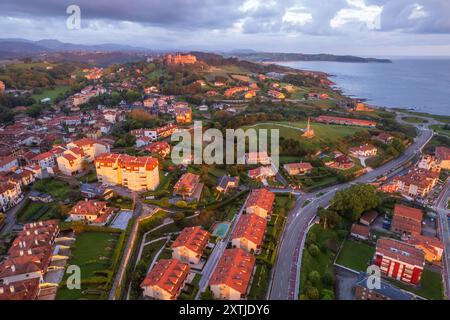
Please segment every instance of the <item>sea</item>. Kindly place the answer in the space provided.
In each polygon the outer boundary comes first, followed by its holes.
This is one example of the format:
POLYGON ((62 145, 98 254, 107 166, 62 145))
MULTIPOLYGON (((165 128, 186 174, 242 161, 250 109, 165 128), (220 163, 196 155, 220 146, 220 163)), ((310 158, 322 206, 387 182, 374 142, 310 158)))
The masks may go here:
POLYGON ((275 62, 279 64, 299 69, 324 72, 330 75, 331 79, 344 94, 359 99, 366 99, 367 104, 380 107, 409 109, 419 112, 450 116, 450 57, 446 58, 390 58, 393 63, 350 63, 317 61, 275 62))

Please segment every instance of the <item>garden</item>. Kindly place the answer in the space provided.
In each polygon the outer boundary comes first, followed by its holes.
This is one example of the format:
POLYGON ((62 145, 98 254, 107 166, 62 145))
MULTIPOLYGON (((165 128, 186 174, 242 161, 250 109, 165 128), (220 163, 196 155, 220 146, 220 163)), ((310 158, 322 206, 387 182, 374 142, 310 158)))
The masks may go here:
POLYGON ((119 239, 120 232, 98 232, 86 231, 76 235, 76 240, 71 249, 71 256, 68 265, 75 265, 80 267, 81 271, 81 289, 69 289, 64 285, 69 275, 65 274, 63 280, 57 293, 56 299, 61 300, 71 300, 86 299, 93 300, 106 299, 109 292, 109 286, 112 276, 111 271, 115 254, 115 249, 119 239))

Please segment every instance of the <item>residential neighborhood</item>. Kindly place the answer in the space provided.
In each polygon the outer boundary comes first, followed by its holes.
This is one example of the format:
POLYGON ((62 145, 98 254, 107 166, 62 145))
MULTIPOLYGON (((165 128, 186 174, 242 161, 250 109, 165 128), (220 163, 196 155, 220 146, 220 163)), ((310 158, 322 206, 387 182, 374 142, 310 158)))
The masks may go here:
MULTIPOLYGON (((432 126, 441 125, 438 119, 422 115, 428 124, 407 124, 405 112, 373 107, 344 95, 330 85, 327 75, 280 66, 246 62, 213 54, 193 52, 173 52, 149 55, 137 61, 102 65, 77 63, 60 75, 70 86, 60 81, 61 94, 37 101, 33 92, 57 90, 45 87, 19 96, 3 93, 17 108, 10 120, 1 123, 0 130, 0 300, 368 300, 439 300, 448 298, 450 281, 447 259, 450 252, 448 228, 448 198, 450 151, 448 143, 432 126), (225 148, 225 153, 232 152, 232 163, 223 162, 227 154, 216 156, 220 161, 209 163, 196 161, 198 152, 208 150, 208 140, 187 148, 179 155, 179 136, 196 134, 199 120, 202 124, 201 133, 210 129, 224 135, 223 141, 241 142, 238 136, 225 138, 226 130, 234 129, 244 134, 243 144, 225 148), (278 148, 247 148, 255 131, 255 137, 275 129, 279 131, 278 148), (81 287, 72 289, 67 286, 71 265, 81 268, 81 287), (380 287, 374 289, 366 284, 372 267, 379 271, 380 287)), ((35 60, 33 68, 62 67, 66 63, 35 60)), ((4 80, 4 91, 17 89, 18 84, 4 80)))

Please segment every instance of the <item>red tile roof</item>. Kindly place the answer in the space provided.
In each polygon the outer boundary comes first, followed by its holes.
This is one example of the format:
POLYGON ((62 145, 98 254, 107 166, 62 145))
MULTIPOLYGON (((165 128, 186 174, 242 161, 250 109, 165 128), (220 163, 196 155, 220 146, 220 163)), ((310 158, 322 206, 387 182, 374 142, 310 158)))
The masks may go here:
POLYGON ((34 300, 38 298, 40 281, 39 278, 35 278, 16 282, 8 285, 0 285, 0 300, 34 300))
POLYGON ((289 170, 294 170, 305 171, 310 170, 313 168, 311 164, 308 162, 302 162, 300 163, 291 163, 285 164, 285 167, 289 170))
POLYGON ((315 119, 318 122, 333 123, 350 125, 365 126, 375 127, 378 123, 374 121, 357 119, 349 118, 338 117, 321 115, 315 119))
POLYGON ((391 227, 393 230, 397 229, 405 231, 410 233, 419 234, 421 233, 422 214, 421 210, 397 204, 394 209, 394 213, 391 227))
POLYGON ((420 250, 409 244, 396 240, 386 238, 382 238, 377 241, 376 250, 376 254, 385 257, 389 259, 396 260, 408 264, 423 268, 425 262, 424 253, 420 250))
POLYGON ((252 207, 253 206, 257 206, 268 211, 271 211, 273 204, 275 200, 275 194, 272 192, 266 189, 256 189, 251 191, 251 193, 246 204, 246 208, 252 207))
POLYGON ((438 146, 440 147, 436 147, 435 152, 436 157, 438 161, 441 161, 450 160, 450 148, 449 148, 442 146, 438 146))
POLYGON ((421 222, 423 216, 423 212, 419 209, 414 208, 399 204, 396 204, 394 208, 394 216, 397 216, 414 220, 421 222))
MULTIPOLYGON (((92 216, 96 216, 99 218, 103 215, 106 219, 112 212, 112 208, 107 207, 107 202, 102 201, 90 200, 83 201, 79 201, 71 210, 69 214, 73 215, 92 216)), ((98 221, 101 222, 101 220, 98 221)))
POLYGON ((185 264, 175 259, 162 259, 157 262, 141 284, 141 288, 148 286, 157 286, 162 289, 166 291, 173 297, 177 295, 189 273, 190 268, 188 264, 185 264))
POLYGON ((173 243, 171 248, 175 248, 179 247, 184 246, 197 254, 201 255, 208 242, 209 233, 198 226, 194 227, 185 227, 173 243))
POLYGON ((240 217, 237 223, 231 239, 244 238, 249 240, 258 246, 262 245, 267 224, 267 220, 257 215, 253 214, 245 214, 240 217))
POLYGON ((354 223, 351 228, 351 234, 353 234, 358 235, 363 237, 368 238, 370 234, 370 228, 367 226, 355 223, 354 223))
POLYGON ((182 175, 182 176, 177 182, 174 187, 174 189, 178 192, 182 191, 181 190, 182 186, 185 186, 188 192, 196 188, 200 181, 200 176, 189 172, 182 175))
POLYGON ((234 249, 229 249, 225 250, 212 275, 210 280, 209 285, 219 285, 224 284, 234 289, 242 294, 246 293, 249 285, 256 259, 253 255, 241 249, 236 248, 234 249))
POLYGON ((444 244, 438 238, 425 236, 417 234, 418 235, 414 235, 406 242, 408 243, 415 246, 420 246, 426 248, 432 252, 436 253, 437 254, 436 248, 438 248, 442 250, 444 249, 444 244))
POLYGON ((159 164, 158 159, 151 157, 136 157, 123 154, 105 153, 95 158, 95 164, 101 166, 105 165, 107 166, 111 166, 117 162, 119 166, 126 169, 135 171, 144 166, 146 170, 152 170, 156 168, 159 164))

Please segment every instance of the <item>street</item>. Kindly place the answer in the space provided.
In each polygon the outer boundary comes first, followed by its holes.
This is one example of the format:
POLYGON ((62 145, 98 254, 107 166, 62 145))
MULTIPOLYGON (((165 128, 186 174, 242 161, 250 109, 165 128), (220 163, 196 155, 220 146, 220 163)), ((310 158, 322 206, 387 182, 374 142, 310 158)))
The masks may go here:
POLYGON ((269 300, 283 300, 298 299, 297 289, 299 285, 298 281, 301 268, 301 254, 297 251, 299 250, 298 243, 303 243, 306 236, 306 231, 310 223, 314 217, 319 206, 326 207, 331 199, 337 191, 345 189, 356 183, 368 183, 374 181, 380 176, 385 176, 390 177, 396 174, 397 170, 419 153, 433 136, 433 131, 427 127, 434 122, 431 121, 426 125, 421 126, 417 125, 418 135, 410 146, 405 151, 401 156, 381 166, 350 182, 326 188, 312 193, 304 194, 298 197, 294 207, 290 212, 280 243, 276 262, 274 266, 274 271, 268 296, 269 300), (303 208, 301 206, 309 198, 311 202, 303 208), (292 265, 297 264, 296 273, 292 273, 292 265))
POLYGON ((450 179, 447 179, 446 183, 436 201, 435 209, 438 215, 438 221, 440 238, 444 245, 444 252, 442 260, 443 272, 445 294, 447 298, 449 298, 450 292, 450 274, 449 270, 450 264, 450 236, 448 216, 450 214, 450 210, 447 208, 448 202, 450 198, 450 179))

